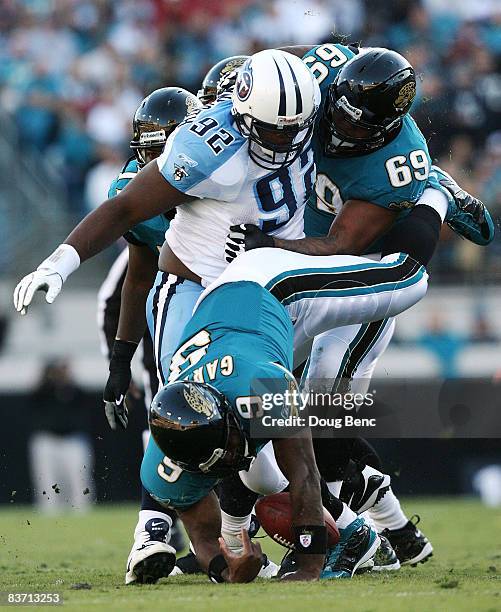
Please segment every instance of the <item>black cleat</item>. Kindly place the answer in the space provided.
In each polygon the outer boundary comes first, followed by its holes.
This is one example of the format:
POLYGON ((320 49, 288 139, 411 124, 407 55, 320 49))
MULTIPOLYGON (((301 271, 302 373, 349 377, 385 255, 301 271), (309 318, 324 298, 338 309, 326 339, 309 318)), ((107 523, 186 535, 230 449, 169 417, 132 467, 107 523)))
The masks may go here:
POLYGON ((177 559, 176 564, 176 574, 200 574, 204 573, 200 567, 195 555, 192 551, 188 551, 190 552, 186 555, 177 559))
POLYGON ((136 576, 136 583, 141 584, 155 584, 160 578, 169 576, 170 572, 173 568, 172 563, 172 556, 168 553, 156 553, 137 563, 134 568, 134 572, 136 576))
POLYGON ((401 565, 410 565, 414 567, 419 563, 424 563, 432 556, 433 552, 432 544, 428 540, 416 526, 420 521, 419 515, 414 515, 402 528, 394 530, 384 529, 381 535, 385 536, 390 542, 396 553, 401 565), (413 523, 414 518, 416 519, 413 523))
POLYGON ((367 465, 362 465, 350 460, 340 492, 339 496, 340 500, 347 504, 355 513, 360 514, 371 508, 378 503, 389 489, 391 482, 391 477, 367 465))

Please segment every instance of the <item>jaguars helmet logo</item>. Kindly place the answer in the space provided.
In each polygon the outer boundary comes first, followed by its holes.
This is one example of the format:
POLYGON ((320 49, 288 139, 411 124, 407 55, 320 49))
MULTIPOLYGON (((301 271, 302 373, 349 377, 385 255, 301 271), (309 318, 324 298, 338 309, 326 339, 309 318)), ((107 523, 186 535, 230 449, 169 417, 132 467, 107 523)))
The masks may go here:
POLYGON ((405 84, 400 90, 397 97, 394 102, 394 108, 403 110, 408 108, 414 99, 416 92, 416 85, 414 81, 412 81, 405 84))
POLYGON ((228 62, 223 68, 220 73, 220 78, 226 77, 227 75, 235 70, 245 62, 242 58, 237 58, 239 59, 235 59, 228 61, 228 62))
POLYGON ((247 60, 242 67, 239 72, 237 77, 236 86, 236 92, 238 97, 240 101, 244 101, 248 99, 252 90, 253 84, 253 80, 251 62, 250 60, 247 60))
POLYGON ((183 393, 186 400, 190 407, 196 412, 204 415, 208 418, 214 416, 213 408, 211 403, 204 395, 200 390, 193 385, 191 385, 186 388, 184 388, 183 393))

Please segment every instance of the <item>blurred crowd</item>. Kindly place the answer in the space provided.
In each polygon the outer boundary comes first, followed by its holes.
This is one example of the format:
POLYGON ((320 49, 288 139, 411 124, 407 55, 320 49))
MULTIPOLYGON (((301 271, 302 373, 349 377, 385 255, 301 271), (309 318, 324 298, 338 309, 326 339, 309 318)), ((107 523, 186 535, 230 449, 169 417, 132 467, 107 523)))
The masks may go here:
MULTIPOLYGON (((63 179, 70 213, 82 215, 102 201, 110 182, 128 155, 132 113, 146 93, 159 86, 180 85, 196 93, 206 70, 223 57, 280 45, 334 41, 360 41, 363 46, 389 46, 402 52, 414 66, 419 77, 419 91, 412 112, 429 141, 432 156, 472 192, 480 196, 496 216, 501 212, 501 2, 492 0, 475 3, 466 0, 260 0, 3 0, 0 6, 0 107, 13 117, 20 134, 22 146, 37 148, 63 179)), ((479 271, 494 275, 501 271, 501 246, 478 249, 444 231, 444 245, 436 266, 442 273, 479 271)))

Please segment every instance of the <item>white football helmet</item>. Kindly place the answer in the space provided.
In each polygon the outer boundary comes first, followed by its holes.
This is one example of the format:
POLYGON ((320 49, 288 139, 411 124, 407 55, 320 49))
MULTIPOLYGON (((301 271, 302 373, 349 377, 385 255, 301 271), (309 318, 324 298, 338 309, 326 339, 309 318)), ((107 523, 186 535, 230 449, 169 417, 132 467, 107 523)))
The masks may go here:
POLYGON ((276 169, 291 164, 300 154, 311 137, 320 102, 320 92, 319 87, 310 69, 297 57, 289 53, 277 50, 265 50, 250 56, 239 69, 232 97, 233 107, 232 112, 239 130, 249 141, 249 154, 255 163, 266 169, 276 169))

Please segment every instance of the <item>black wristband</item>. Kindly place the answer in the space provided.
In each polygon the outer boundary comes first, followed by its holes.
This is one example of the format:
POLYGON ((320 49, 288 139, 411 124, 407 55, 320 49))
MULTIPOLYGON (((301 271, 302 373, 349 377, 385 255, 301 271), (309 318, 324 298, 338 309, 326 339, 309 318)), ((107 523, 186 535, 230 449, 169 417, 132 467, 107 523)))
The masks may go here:
POLYGON ((327 531, 325 526, 314 525, 293 526, 294 540, 294 548, 297 553, 304 554, 325 554, 327 549, 327 531))
POLYGON ((139 344, 136 343, 118 339, 115 339, 112 350, 111 355, 111 361, 125 361, 130 363, 139 344))
POLYGON ((227 562, 222 554, 219 554, 212 558, 209 564, 207 573, 210 580, 214 583, 221 583, 226 582, 222 576, 223 571, 228 568, 227 562))

